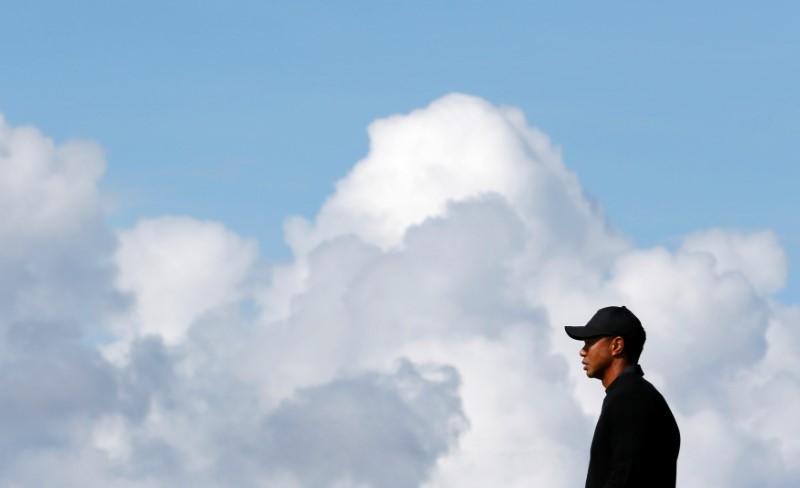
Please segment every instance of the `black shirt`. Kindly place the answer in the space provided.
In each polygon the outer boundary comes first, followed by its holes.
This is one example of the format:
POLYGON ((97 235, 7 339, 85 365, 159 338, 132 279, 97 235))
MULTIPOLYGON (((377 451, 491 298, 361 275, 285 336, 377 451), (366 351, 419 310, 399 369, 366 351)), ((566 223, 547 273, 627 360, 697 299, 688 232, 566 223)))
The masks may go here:
POLYGON ((606 395, 591 446, 591 455, 586 484, 587 488, 610 488, 615 487, 648 488, 675 487, 677 461, 680 444, 680 434, 674 417, 662 395, 643 376, 642 368, 638 364, 626 367, 606 390, 606 395))

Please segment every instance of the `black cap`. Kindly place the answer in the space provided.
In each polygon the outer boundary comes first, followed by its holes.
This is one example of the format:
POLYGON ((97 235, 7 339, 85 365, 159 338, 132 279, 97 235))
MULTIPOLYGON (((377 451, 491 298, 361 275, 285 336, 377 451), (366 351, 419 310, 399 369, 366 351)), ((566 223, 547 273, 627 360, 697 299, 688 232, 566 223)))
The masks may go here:
POLYGON ((583 340, 591 337, 604 336, 620 336, 632 338, 640 338, 644 339, 645 333, 640 321, 633 313, 624 306, 610 306, 598 310, 585 326, 565 326, 566 333, 572 338, 578 340, 583 340))

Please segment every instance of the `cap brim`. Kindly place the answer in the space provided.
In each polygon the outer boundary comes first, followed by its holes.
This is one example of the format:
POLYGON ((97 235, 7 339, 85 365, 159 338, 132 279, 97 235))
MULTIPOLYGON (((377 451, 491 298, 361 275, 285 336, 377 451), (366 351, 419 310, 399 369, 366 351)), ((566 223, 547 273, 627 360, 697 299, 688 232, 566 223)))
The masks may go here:
POLYGON ((595 329, 585 326, 564 326, 565 330, 568 336, 576 340, 583 340, 592 337, 596 337, 602 335, 602 333, 600 333, 595 329))

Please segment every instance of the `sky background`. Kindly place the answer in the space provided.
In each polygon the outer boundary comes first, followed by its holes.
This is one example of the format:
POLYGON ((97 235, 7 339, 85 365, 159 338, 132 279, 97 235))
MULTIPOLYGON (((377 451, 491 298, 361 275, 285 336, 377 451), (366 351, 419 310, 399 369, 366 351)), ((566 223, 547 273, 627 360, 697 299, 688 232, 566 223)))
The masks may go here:
POLYGON ((358 488, 580 486, 603 390, 581 373, 578 344, 565 337, 562 326, 582 324, 601 306, 626 303, 642 319, 649 335, 642 361, 647 377, 665 394, 682 430, 679 487, 799 486, 800 422, 791 420, 800 398, 800 302, 797 151, 800 72, 800 6, 795 2, 746 3, 674 2, 668 5, 584 2, 107 2, 45 2, 32 0, 0 6, 0 404, 0 485, 13 486, 358 488))
MULTIPOLYGON (((416 109, 449 92, 462 92, 523 109, 531 123, 551 136, 589 194, 601 202, 620 231, 642 245, 674 245, 678 236, 709 226, 776 230, 793 264, 800 261, 800 236, 794 215, 799 207, 796 141, 800 133, 797 2, 774 2, 756 9, 748 2, 679 2, 666 5, 640 4, 499 2, 82 2, 59 3, 34 1, 5 5, 0 47, 5 67, 0 83, 3 113, 12 124, 34 124, 58 142, 81 137, 101 142, 110 164, 102 184, 116 199, 110 221, 127 226, 143 216, 178 214, 222 221, 241 234, 259 238, 263 254, 276 260, 286 256, 280 226, 287 214, 311 216, 339 180, 367 151, 366 125, 373 119, 416 109)), ((790 271, 786 297, 800 298, 799 273, 790 271)))

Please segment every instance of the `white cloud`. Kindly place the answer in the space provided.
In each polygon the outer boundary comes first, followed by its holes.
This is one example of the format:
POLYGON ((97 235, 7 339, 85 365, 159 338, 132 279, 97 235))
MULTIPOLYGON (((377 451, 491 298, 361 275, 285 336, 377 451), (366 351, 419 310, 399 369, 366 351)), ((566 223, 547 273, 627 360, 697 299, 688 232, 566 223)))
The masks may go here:
POLYGON ((779 291, 785 284, 788 262, 785 254, 774 233, 767 231, 746 234, 741 232, 713 229, 686 236, 682 248, 685 252, 700 253, 713 257, 715 272, 720 273, 741 273, 762 295, 779 291))
POLYGON ((33 127, 11 127, 0 115, 0 316, 10 320, 73 320, 87 326, 97 319, 95 311, 121 305, 121 297, 108 286, 112 271, 108 262, 96 257, 107 255, 114 245, 113 237, 102 222, 101 201, 96 185, 106 166, 99 145, 90 142, 74 141, 58 147, 33 127))
POLYGON ((324 240, 339 235, 354 234, 366 242, 387 249, 399 245, 408 228, 429 218, 444 215, 448 203, 491 194, 502 196, 523 217, 536 238, 531 244, 541 249, 578 247, 588 256, 604 255, 617 249, 621 241, 606 229, 606 222, 595 206, 585 198, 575 176, 564 167, 559 151, 542 132, 527 125, 523 114, 515 108, 494 106, 479 98, 453 93, 436 101, 427 108, 373 122, 369 127, 370 151, 336 187, 336 191, 324 204, 312 226, 295 223, 289 226, 289 241, 300 255, 324 240))
POLYGON ((100 201, 96 183, 106 168, 101 148, 95 143, 84 141, 73 141, 58 147, 33 127, 11 127, 0 115, 0 222, 0 236, 5 244, 0 251, 5 256, 25 251, 27 245, 44 245, 49 238, 81 232, 88 221, 99 217, 100 201))
POLYGON ((768 303, 754 291, 753 287, 741 273, 718 272, 713 259, 709 256, 679 251, 672 253, 663 249, 632 252, 618 260, 613 270, 613 276, 608 285, 623 303, 628 303, 647 326, 648 340, 642 362, 663 376, 669 386, 677 395, 673 402, 684 403, 687 408, 701 404, 714 404, 719 389, 727 385, 741 369, 750 367, 765 354, 767 346, 765 336, 771 311, 768 303))
POLYGON ((184 217, 164 217, 157 219, 140 221, 133 229, 120 232, 115 261, 119 270, 117 285, 120 290, 131 294, 135 300, 133 326, 139 334, 155 334, 170 342, 180 341, 195 319, 217 307, 240 300, 243 296, 242 284, 257 255, 255 243, 242 239, 217 223, 199 221, 184 217))
POLYGON ((401 361, 398 371, 391 375, 370 374, 336 380, 325 385, 299 390, 293 398, 282 403, 266 417, 258 448, 266 465, 275 464, 294 473, 304 486, 325 488, 339 482, 351 486, 411 487, 420 485, 428 476, 431 468, 439 456, 447 451, 465 425, 458 395, 458 376, 451 367, 428 369, 429 379, 408 361, 401 361))
POLYGON ((592 432, 603 394, 601 385, 582 376, 577 343, 566 337, 562 326, 582 324, 601 306, 625 303, 641 317, 649 334, 642 361, 646 374, 669 399, 684 434, 679 472, 680 486, 796 486, 800 472, 800 424, 789 421, 800 390, 797 305, 782 304, 773 297, 786 280, 786 257, 773 233, 710 229, 688 235, 677 249, 636 249, 615 232, 544 134, 528 125, 520 111, 464 95, 449 95, 420 110, 375 121, 370 127, 370 151, 337 186, 314 220, 290 219, 286 232, 295 257, 263 280, 255 244, 218 224, 180 216, 144 220, 114 236, 103 224, 97 181, 105 164, 97 147, 86 143, 56 147, 34 129, 1 127, 0 153, 25 175, 0 176, 8 206, 0 214, 0 234, 15 256, 0 254, 3 356, 0 421, 11 433, 2 444, 1 485, 120 486, 423 487, 570 486, 582 484, 592 432), (107 362, 89 338, 100 330, 124 348, 126 361, 107 362), (29 202, 32 191, 55 204, 29 202))
MULTIPOLYGON (((113 313, 122 313, 128 301, 113 288, 113 268, 108 257, 115 245, 112 233, 104 226, 97 182, 105 167, 101 152, 95 143, 73 142, 58 147, 32 127, 13 128, 0 117, 0 421, 4 434, 0 446, 0 475, 15 472, 39 454, 49 453, 51 462, 63 455, 96 419, 115 408, 117 391, 115 375, 96 350, 83 343, 104 330, 103 322, 113 313)), ((10 479, 0 483, 6 486, 14 486, 10 479)))

